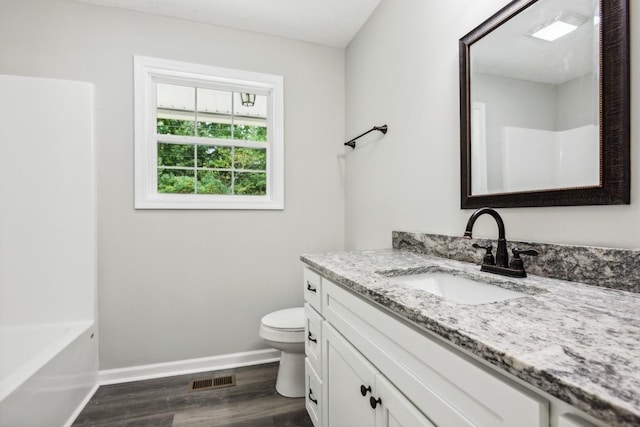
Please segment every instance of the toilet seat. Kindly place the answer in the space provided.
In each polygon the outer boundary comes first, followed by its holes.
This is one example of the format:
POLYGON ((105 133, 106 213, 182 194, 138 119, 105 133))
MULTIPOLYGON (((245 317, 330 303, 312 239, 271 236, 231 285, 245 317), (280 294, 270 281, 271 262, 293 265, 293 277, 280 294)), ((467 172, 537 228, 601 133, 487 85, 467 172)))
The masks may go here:
POLYGON ((270 313, 264 316, 261 321, 261 324, 272 329, 275 329, 285 331, 297 331, 304 330, 305 325, 304 316, 304 307, 297 307, 295 308, 286 309, 270 313))
POLYGON ((289 343, 303 343, 305 327, 304 322, 304 308, 300 307, 296 308, 286 309, 267 314, 261 319, 260 335, 263 339, 276 342, 289 343))

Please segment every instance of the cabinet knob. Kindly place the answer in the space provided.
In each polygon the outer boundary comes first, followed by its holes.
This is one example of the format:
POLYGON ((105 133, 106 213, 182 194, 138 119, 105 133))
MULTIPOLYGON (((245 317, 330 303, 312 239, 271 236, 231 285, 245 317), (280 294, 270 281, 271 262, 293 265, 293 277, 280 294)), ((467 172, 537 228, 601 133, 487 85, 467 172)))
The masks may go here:
POLYGON ((318 404, 318 400, 313 398, 312 392, 313 393, 311 388, 310 387, 308 394, 308 399, 312 402, 317 405, 318 404))
POLYGON ((311 332, 309 332, 308 335, 308 340, 312 342, 317 343, 317 339, 315 338, 313 338, 313 336, 311 332))
POLYGON ((318 292, 317 291, 315 286, 312 286, 311 282, 307 280, 307 290, 316 293, 314 292, 318 292))
POLYGON ((380 405, 381 403, 381 399, 379 398, 376 399, 372 396, 371 396, 369 401, 372 408, 375 409, 379 403, 380 405))
POLYGON ((364 385, 361 385, 360 387, 360 391, 363 397, 366 396, 367 393, 372 391, 371 386, 366 387, 366 389, 364 385))

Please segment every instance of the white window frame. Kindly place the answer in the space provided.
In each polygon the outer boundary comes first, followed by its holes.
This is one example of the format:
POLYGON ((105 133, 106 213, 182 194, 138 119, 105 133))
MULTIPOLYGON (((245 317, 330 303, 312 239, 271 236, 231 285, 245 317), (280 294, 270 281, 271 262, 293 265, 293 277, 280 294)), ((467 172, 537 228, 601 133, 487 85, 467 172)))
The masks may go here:
MULTIPOLYGON (((257 209, 280 210, 284 207, 283 76, 273 75, 134 55, 134 94, 135 130, 135 209, 257 209), (158 137, 156 124, 157 110, 157 91, 156 86, 158 82, 180 83, 200 87, 212 87, 254 93, 267 96, 267 136, 266 195, 231 195, 173 194, 157 193, 157 145, 158 137)), ((183 137, 187 144, 202 137, 183 137)), ((241 146, 243 141, 233 141, 234 145, 241 146)), ((178 140, 181 136, 172 136, 171 140, 178 140)), ((215 140, 211 140, 211 145, 218 145, 215 140)))

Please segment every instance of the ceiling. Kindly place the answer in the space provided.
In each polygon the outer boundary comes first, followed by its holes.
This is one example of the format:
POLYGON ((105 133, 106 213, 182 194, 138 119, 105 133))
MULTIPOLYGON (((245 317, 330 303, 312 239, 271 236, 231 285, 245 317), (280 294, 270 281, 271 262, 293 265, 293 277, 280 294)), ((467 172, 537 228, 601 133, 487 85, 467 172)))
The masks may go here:
POLYGON ((167 16, 293 39, 342 48, 346 47, 369 17, 381 0, 209 0, 76 0, 82 2, 105 6, 123 8, 151 14, 167 16))

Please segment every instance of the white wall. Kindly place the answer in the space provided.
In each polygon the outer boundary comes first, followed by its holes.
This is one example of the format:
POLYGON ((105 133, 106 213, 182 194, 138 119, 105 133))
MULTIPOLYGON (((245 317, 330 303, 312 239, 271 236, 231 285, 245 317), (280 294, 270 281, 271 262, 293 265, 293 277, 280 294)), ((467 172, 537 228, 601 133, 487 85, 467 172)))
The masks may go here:
POLYGON ((101 370, 246 351, 265 347, 257 335, 260 318, 270 310, 302 305, 300 253, 342 248, 344 239, 344 199, 340 157, 344 138, 344 50, 293 41, 197 23, 61 0, 3 0, 0 4, 0 73, 40 76, 87 81, 95 84, 96 115, 95 120, 98 167, 99 313, 101 370), (285 211, 134 211, 133 206, 133 118, 132 57, 136 54, 283 75, 285 86, 285 211))
MULTIPOLYGON (((391 247, 391 230, 413 230, 451 235, 461 235, 471 210, 460 210, 460 185, 458 40, 506 4, 508 0, 473 0, 429 1, 419 0, 382 0, 381 4, 346 50, 347 135, 355 135, 375 124, 388 123, 389 133, 376 141, 372 138, 346 156, 346 248, 370 248, 391 247)), ((632 131, 632 204, 620 206, 596 206, 500 209, 506 224, 507 239, 631 248, 640 248, 640 181, 638 177, 640 148, 636 133, 632 131)), ((640 40, 635 23, 640 22, 640 8, 631 8, 631 68, 637 70, 640 65, 640 40)), ((631 123, 640 123, 640 109, 634 108, 640 96, 640 78, 636 72, 632 76, 631 123)), ((476 223, 475 237, 496 237, 495 226, 488 217, 476 223)))

